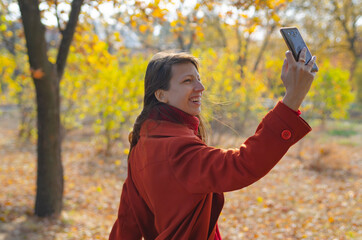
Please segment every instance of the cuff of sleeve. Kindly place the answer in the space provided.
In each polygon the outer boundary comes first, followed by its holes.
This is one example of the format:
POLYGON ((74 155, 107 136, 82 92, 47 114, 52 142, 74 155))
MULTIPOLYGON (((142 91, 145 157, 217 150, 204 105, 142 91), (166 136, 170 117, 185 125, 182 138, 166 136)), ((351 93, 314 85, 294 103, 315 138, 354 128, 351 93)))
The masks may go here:
POLYGON ((297 111, 294 110, 285 105, 282 100, 280 102, 292 111, 299 116, 300 116, 302 112, 298 109, 297 111))
POLYGON ((274 132, 279 135, 282 141, 289 141, 292 145, 298 141, 302 138, 308 133, 312 130, 308 123, 302 118, 295 114, 295 111, 291 111, 291 109, 281 102, 278 102, 272 111, 267 114, 265 118, 266 122, 273 131, 274 132))

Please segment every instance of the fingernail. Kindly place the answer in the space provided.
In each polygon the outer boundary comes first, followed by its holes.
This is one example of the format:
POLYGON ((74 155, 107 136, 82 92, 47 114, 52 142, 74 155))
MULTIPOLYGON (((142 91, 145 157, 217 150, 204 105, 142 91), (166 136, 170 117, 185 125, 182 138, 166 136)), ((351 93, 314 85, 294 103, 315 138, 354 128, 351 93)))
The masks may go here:
POLYGON ((314 62, 316 60, 316 56, 313 56, 312 59, 314 62))

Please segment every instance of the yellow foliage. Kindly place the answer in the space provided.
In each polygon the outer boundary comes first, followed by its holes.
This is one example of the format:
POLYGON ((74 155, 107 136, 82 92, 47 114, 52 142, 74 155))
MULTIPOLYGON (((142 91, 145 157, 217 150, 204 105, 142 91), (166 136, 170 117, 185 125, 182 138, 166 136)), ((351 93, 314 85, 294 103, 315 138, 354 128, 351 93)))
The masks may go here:
POLYGON ((160 18, 162 18, 164 15, 163 11, 159 8, 156 8, 152 13, 153 17, 160 18))
POLYGON ((177 25, 177 21, 175 20, 176 21, 172 21, 170 24, 171 27, 175 27, 177 25))
POLYGON ((11 31, 6 31, 4 34, 5 37, 10 38, 13 36, 13 32, 11 31))
POLYGON ((261 77, 252 73, 246 68, 241 69, 238 63, 238 56, 234 52, 224 51, 219 53, 210 48, 205 51, 195 51, 194 55, 198 56, 201 60, 201 65, 200 72, 201 78, 206 90, 204 94, 205 98, 205 107, 203 107, 203 113, 206 120, 211 121, 217 116, 220 121, 237 128, 239 123, 248 118, 246 112, 253 110, 263 109, 260 99, 263 94, 266 90, 266 88, 261 77))
POLYGON ((272 18, 275 22, 279 22, 280 21, 280 17, 276 14, 274 13, 272 14, 272 18))
POLYGON ((346 118, 348 115, 348 109, 350 105, 354 99, 354 92, 352 92, 351 86, 349 82, 349 72, 338 67, 334 67, 329 61, 322 62, 324 63, 319 63, 320 69, 316 76, 311 89, 307 96, 309 108, 313 109, 313 114, 319 114, 324 120, 327 117, 331 117, 337 119, 346 118))
POLYGON ((129 149, 124 149, 124 154, 127 155, 129 154, 129 149))
POLYGON ((0 27, 0 31, 4 32, 8 29, 7 28, 5 24, 1 24, 0 27))
POLYGON ((117 53, 113 55, 108 52, 107 45, 102 41, 96 37, 90 36, 88 42, 76 43, 69 55, 68 62, 61 88, 63 98, 62 103, 64 108, 69 110, 62 113, 62 120, 66 127, 74 127, 81 126, 81 121, 86 116, 93 119, 93 128, 96 134, 102 134, 104 142, 111 141, 119 137, 121 129, 129 127, 131 120, 138 114, 142 102, 143 92, 143 77, 147 63, 147 59, 142 56, 130 56, 125 50, 121 50, 117 53), (83 50, 88 48, 93 50, 85 55, 83 50))
POLYGON ((148 28, 147 25, 143 25, 139 26, 139 28, 140 32, 145 33, 146 32, 148 28))

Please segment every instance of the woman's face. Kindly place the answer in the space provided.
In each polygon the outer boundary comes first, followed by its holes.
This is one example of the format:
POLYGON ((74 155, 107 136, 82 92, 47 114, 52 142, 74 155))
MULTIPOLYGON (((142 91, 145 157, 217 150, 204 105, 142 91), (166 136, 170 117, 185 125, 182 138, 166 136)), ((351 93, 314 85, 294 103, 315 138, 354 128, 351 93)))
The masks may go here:
POLYGON ((157 93, 156 91, 156 95, 159 101, 166 103, 179 109, 191 115, 195 116, 201 113, 201 97, 204 90, 205 89, 200 80, 199 74, 196 68, 192 63, 188 62, 189 63, 176 64, 172 66, 172 77, 170 81, 170 85, 169 90, 160 90, 161 92, 157 93))

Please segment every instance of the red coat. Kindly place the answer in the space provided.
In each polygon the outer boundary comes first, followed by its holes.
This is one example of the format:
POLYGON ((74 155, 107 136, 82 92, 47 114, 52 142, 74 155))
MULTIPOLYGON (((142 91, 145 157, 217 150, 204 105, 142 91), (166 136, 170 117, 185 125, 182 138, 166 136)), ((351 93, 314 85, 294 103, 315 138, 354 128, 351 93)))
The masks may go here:
POLYGON ((128 177, 124 183, 118 215, 109 238, 111 240, 122 239, 141 239, 142 235, 146 239, 178 239, 213 240, 215 235, 215 226, 223 205, 224 198, 222 193, 243 188, 255 182, 267 174, 278 162, 291 146, 312 130, 306 122, 282 103, 278 103, 276 107, 265 116, 253 136, 249 137, 238 149, 220 149, 208 146, 199 139, 190 128, 183 125, 161 120, 158 124, 153 120, 147 120, 142 127, 139 141, 132 151, 129 157, 128 177))

